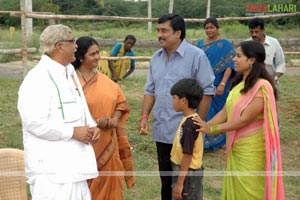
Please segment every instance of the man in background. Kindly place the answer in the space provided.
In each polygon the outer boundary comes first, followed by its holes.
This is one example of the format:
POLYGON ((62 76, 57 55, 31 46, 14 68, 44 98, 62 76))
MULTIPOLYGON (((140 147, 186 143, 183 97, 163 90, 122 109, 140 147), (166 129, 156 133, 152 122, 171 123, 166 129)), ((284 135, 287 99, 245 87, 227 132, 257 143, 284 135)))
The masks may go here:
POLYGON ((263 44, 266 52, 266 58, 265 60, 266 68, 270 75, 273 77, 277 87, 279 90, 279 79, 286 71, 285 61, 285 57, 281 46, 277 39, 274 38, 265 34, 265 30, 264 26, 265 24, 263 19, 255 18, 251 20, 250 21, 248 25, 251 38, 263 44))

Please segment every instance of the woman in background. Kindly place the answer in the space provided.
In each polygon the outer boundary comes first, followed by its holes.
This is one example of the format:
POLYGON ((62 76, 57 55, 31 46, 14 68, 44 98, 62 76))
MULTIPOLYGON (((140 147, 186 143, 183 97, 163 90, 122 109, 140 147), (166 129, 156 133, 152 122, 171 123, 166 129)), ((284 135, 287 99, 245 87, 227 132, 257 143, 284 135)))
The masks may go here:
POLYGON ((75 53, 76 60, 72 63, 75 68, 81 84, 91 113, 97 123, 100 130, 100 139, 93 145, 95 152, 99 173, 98 177, 89 181, 89 185, 92 197, 92 200, 124 200, 123 191, 123 181, 125 180, 128 188, 131 188, 134 184, 135 178, 133 172, 134 172, 133 159, 125 128, 126 122, 129 116, 129 111, 126 99, 119 85, 114 82, 106 76, 100 73, 97 73, 95 69, 97 66, 99 58, 99 49, 97 41, 90 37, 80 37, 76 42, 78 47, 75 53))
MULTIPOLYGON (((215 78, 214 84, 216 88, 216 95, 212 99, 211 103, 210 108, 206 117, 206 121, 207 121, 214 117, 223 107, 226 101, 231 83, 231 80, 234 74, 234 67, 232 59, 234 57, 235 53, 234 49, 231 43, 227 40, 221 38, 218 32, 219 27, 218 22, 216 18, 207 18, 204 23, 204 28, 207 38, 199 40, 197 46, 204 50, 210 62, 212 68, 214 72, 215 78)), ((204 141, 204 150, 211 150, 215 151, 220 148, 223 147, 226 141, 226 135, 222 134, 211 136, 205 134, 204 141)))
MULTIPOLYGON (((129 76, 135 69, 135 60, 125 59, 121 60, 117 60, 115 61, 109 60, 108 62, 105 60, 100 60, 98 64, 98 70, 106 75, 116 82, 119 80, 122 80, 129 76)), ((135 46, 136 40, 135 36, 131 35, 127 35, 122 43, 120 42, 116 43, 113 48, 110 55, 112 57, 134 56, 135 56, 135 52, 131 49, 135 46)), ((100 52, 100 56, 107 56, 109 55, 105 51, 101 51, 103 52, 100 52)))

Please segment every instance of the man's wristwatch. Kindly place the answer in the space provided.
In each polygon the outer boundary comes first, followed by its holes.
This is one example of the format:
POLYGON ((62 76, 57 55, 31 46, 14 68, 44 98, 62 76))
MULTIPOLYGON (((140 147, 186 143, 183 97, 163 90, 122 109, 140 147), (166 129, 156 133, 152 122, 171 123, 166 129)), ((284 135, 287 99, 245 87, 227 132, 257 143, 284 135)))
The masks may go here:
POLYGON ((274 80, 277 81, 278 81, 279 77, 278 79, 278 76, 274 76, 274 80))

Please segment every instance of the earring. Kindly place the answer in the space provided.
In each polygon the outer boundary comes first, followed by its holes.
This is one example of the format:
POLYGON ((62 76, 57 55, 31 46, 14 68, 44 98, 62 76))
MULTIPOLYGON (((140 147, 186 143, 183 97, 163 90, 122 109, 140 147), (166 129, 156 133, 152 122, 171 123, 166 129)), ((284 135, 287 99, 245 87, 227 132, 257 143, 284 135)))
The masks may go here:
POLYGON ((80 59, 80 62, 82 62, 82 59, 80 59))
POLYGON ((249 68, 250 66, 250 71, 252 68, 252 64, 250 64, 249 68))

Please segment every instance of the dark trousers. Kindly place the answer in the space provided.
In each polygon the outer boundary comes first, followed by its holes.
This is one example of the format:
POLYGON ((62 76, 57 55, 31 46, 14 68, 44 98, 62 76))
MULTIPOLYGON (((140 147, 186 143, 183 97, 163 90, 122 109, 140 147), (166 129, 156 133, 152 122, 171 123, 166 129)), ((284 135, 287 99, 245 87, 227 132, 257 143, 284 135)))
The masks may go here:
POLYGON ((164 200, 172 200, 172 166, 170 158, 171 148, 172 150, 172 144, 168 144, 164 143, 156 142, 157 152, 158 162, 159 166, 159 170, 161 182, 161 199, 164 200))
MULTIPOLYGON (((199 169, 189 169, 187 174, 183 185, 182 200, 203 200, 203 172, 204 168, 202 167, 199 169)), ((172 183, 173 181, 172 187, 174 187, 176 185, 177 181, 180 171, 180 166, 173 163, 172 164, 173 172, 172 183)))

